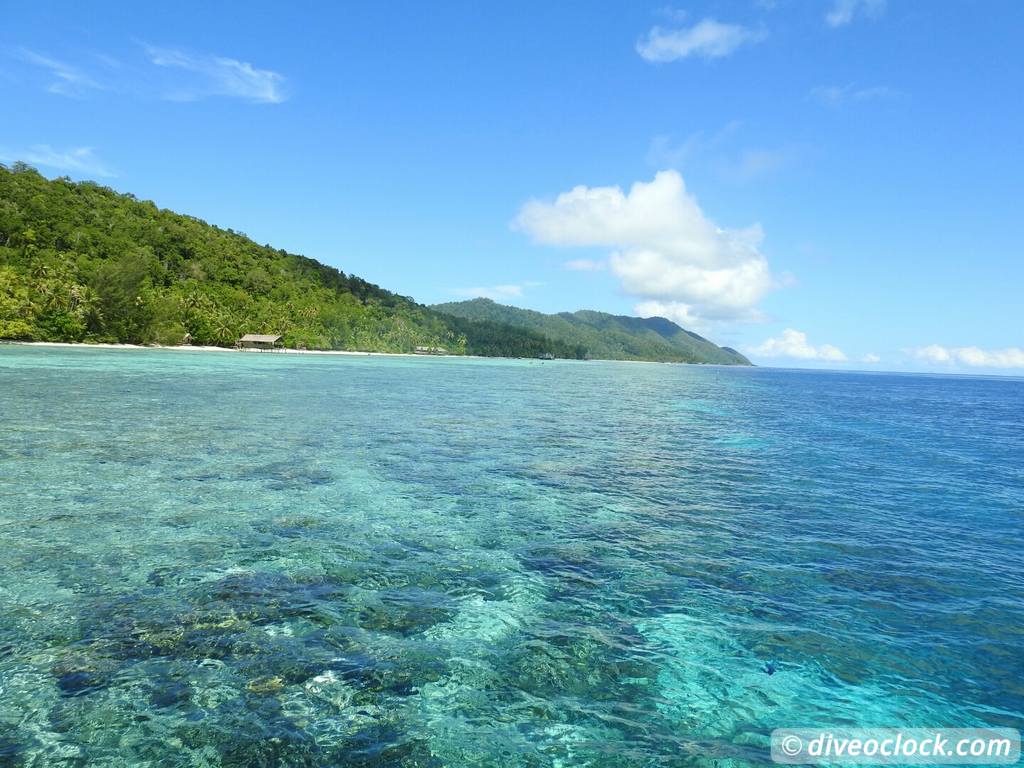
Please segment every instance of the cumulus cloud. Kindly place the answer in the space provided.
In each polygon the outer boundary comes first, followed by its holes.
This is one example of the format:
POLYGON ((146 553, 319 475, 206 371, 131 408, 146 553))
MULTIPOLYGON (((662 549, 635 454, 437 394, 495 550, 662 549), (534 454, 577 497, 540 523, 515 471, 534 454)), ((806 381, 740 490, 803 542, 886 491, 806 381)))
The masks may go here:
POLYGON ((195 75, 192 82, 174 87, 165 94, 166 98, 177 101, 189 101, 211 96, 233 97, 260 103, 279 103, 287 99, 283 89, 284 77, 274 71, 255 68, 251 64, 230 58, 204 54, 192 54, 179 49, 150 46, 145 46, 146 52, 152 64, 161 67, 185 70, 195 75))
POLYGON ((708 330, 708 324, 704 318, 694 315, 691 307, 685 303, 650 300, 638 303, 634 307, 634 312, 637 316, 645 318, 656 317, 662 317, 670 320, 683 327, 691 330, 704 331, 708 330))
POLYGON ((88 176, 111 177, 115 175, 95 155, 91 147, 70 148, 63 151, 57 150, 46 144, 37 144, 19 153, 0 149, 0 161, 7 163, 21 161, 29 164, 88 176))
POLYGON ((745 43, 752 43, 763 39, 766 34, 762 31, 757 31, 738 25, 721 23, 709 17, 690 27, 668 29, 656 26, 649 31, 646 37, 638 42, 636 48, 640 56, 650 62, 660 63, 673 61, 691 56, 699 56, 710 59, 728 56, 745 43))
POLYGON ((975 346, 961 347, 947 347, 937 344, 933 344, 928 346, 912 349, 911 353, 916 357, 929 363, 950 364, 957 364, 972 367, 1011 368, 1024 368, 1024 349, 1013 347, 986 350, 975 346))
POLYGON ((786 328, 779 337, 770 338, 758 346, 749 349, 749 353, 758 356, 768 358, 790 358, 804 360, 815 360, 837 362, 845 361, 847 357, 841 350, 830 344, 815 346, 808 342, 806 334, 791 328, 786 328))
POLYGON ((607 263, 599 260, 585 259, 575 259, 564 262, 564 268, 571 271, 600 271, 607 269, 607 263))
POLYGON ((744 229, 723 229, 707 218, 692 195, 687 192, 682 176, 674 171, 660 171, 651 182, 635 182, 627 193, 619 187, 594 187, 578 186, 550 201, 533 200, 524 205, 512 226, 531 235, 537 242, 558 246, 601 246, 613 249, 608 262, 625 292, 644 301, 671 303, 677 313, 712 320, 752 319, 757 316, 756 304, 774 284, 766 259, 759 249, 764 234, 758 224, 744 229))
POLYGON ((824 18, 827 25, 833 28, 844 26, 852 22, 856 16, 862 15, 877 19, 885 10, 885 0, 834 0, 824 18))
POLYGON ((78 98, 85 97, 89 91, 102 90, 103 86, 90 76, 80 69, 64 62, 35 52, 27 49, 22 49, 19 56, 27 62, 48 71, 54 80, 47 87, 47 91, 54 94, 78 98))
POLYGON ((911 350, 912 354, 916 357, 920 359, 935 363, 947 363, 952 361, 952 356, 948 349, 936 344, 911 350))
POLYGON ((877 354, 871 353, 867 353, 861 358, 861 362, 871 364, 876 364, 881 362, 881 358, 877 354))

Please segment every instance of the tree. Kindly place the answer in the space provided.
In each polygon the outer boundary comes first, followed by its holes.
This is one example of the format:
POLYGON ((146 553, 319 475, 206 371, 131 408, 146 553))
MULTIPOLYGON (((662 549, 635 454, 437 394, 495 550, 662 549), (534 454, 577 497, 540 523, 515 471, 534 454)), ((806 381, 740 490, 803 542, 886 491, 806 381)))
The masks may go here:
POLYGON ((152 338, 151 322, 153 313, 146 296, 149 280, 148 276, 149 268, 145 259, 133 254, 128 254, 115 261, 104 264, 99 268, 91 285, 98 298, 99 312, 94 318, 95 325, 91 330, 101 336, 113 341, 133 343, 145 343, 152 338))
POLYGON ((0 267, 0 338, 13 339, 28 339, 32 337, 32 320, 34 316, 34 308, 30 300, 28 287, 14 270, 8 267, 0 267))

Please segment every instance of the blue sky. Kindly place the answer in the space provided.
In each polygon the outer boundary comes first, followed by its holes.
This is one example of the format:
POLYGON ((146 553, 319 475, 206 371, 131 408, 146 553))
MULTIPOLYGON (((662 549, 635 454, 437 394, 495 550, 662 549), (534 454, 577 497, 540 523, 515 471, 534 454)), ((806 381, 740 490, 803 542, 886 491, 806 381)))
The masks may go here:
POLYGON ((0 161, 27 160, 48 175, 88 178, 338 267, 429 304, 483 293, 506 303, 552 312, 582 308, 665 315, 747 353, 762 365, 1017 373, 1024 369, 1024 262, 1019 233, 1024 203, 1024 6, 1017 2, 927 2, 855 0, 653 3, 227 4, 8 3, 0 36, 0 161))

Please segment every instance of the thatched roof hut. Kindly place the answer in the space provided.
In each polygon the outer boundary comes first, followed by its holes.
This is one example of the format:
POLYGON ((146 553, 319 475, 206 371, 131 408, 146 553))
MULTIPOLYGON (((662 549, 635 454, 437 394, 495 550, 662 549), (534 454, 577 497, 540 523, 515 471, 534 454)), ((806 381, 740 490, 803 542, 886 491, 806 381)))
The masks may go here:
POLYGON ((280 335, 258 334, 246 334, 236 342, 236 347, 246 349, 273 349, 279 346, 279 343, 282 337, 280 335))

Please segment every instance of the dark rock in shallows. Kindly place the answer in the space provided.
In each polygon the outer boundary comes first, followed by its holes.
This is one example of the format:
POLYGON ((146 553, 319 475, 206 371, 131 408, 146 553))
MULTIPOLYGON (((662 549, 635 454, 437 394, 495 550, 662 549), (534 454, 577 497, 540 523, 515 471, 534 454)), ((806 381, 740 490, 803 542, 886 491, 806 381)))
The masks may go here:
POLYGON ((190 700, 192 692, 188 683, 181 681, 170 680, 162 682, 156 690, 150 695, 150 701, 154 706, 163 708, 168 707, 172 707, 190 700))
POLYGON ((57 683, 62 695, 70 697, 89 694, 105 687, 105 682, 95 672, 87 670, 65 672, 57 677, 57 683))

